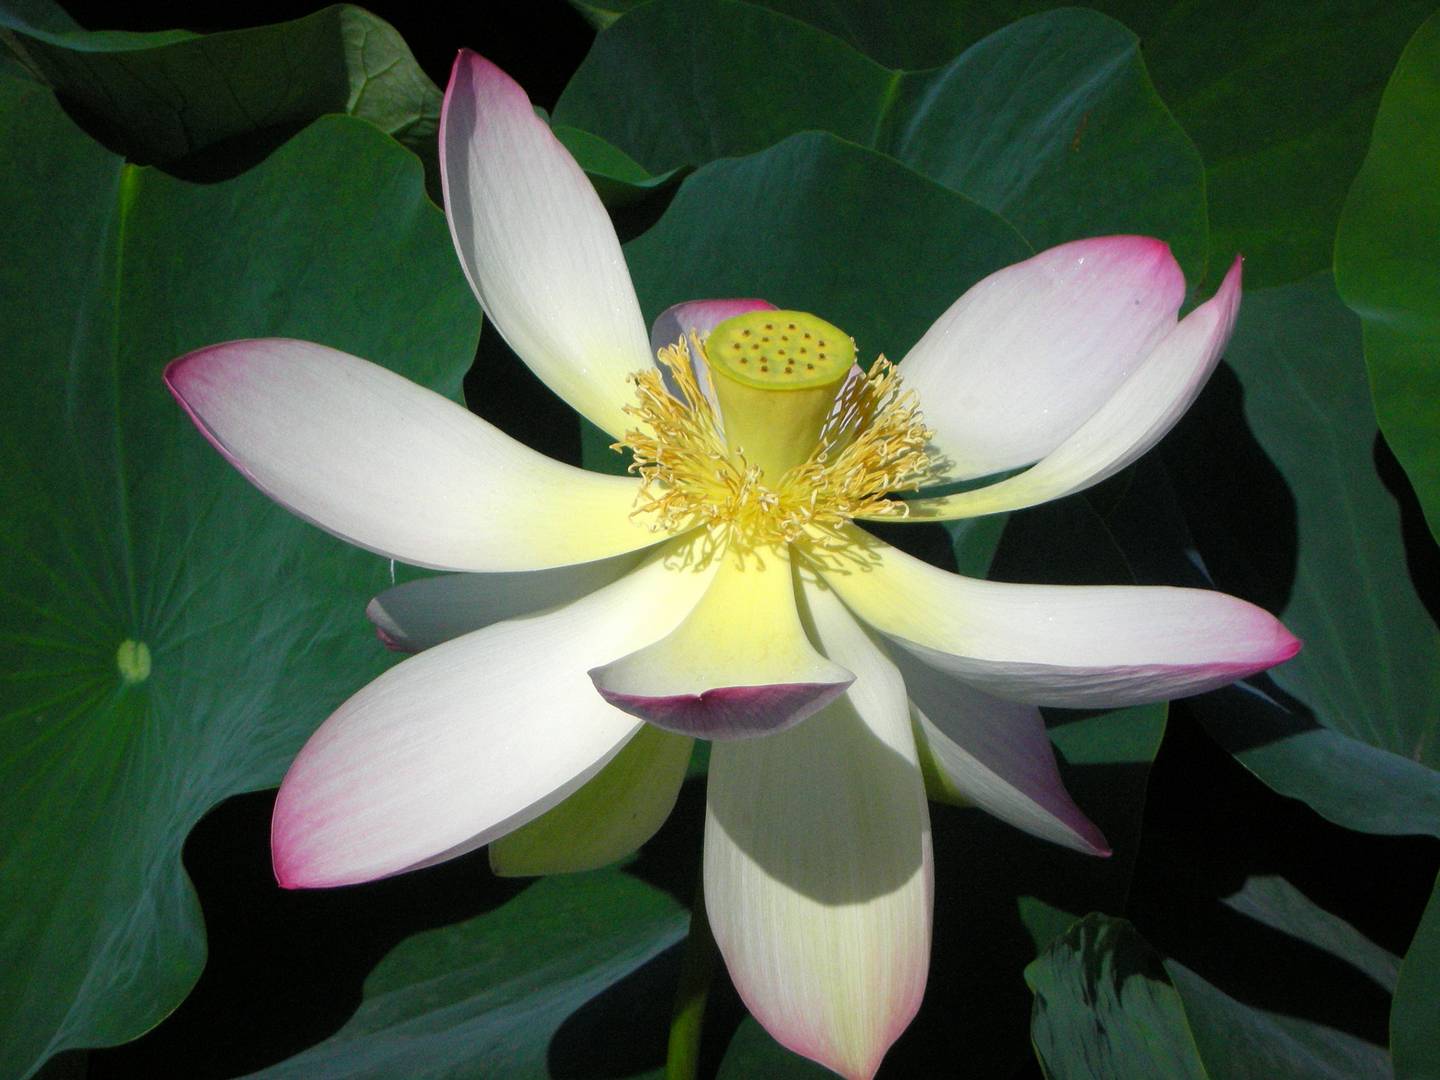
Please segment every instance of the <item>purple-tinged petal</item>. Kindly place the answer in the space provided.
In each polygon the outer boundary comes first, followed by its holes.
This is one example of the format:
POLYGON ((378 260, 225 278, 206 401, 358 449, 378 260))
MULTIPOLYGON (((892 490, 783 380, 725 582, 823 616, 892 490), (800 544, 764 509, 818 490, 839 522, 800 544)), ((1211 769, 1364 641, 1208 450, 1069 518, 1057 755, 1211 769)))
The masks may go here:
POLYGON ((401 662, 344 703, 306 743, 281 784, 272 822, 272 853, 277 880, 287 888, 330 886, 370 880, 463 854, 540 816, 590 779, 628 742, 640 724, 598 698, 584 672, 615 647, 636 646, 673 628, 702 594, 710 574, 682 567, 672 544, 630 575, 571 604, 545 614, 497 624, 437 646, 401 662))
POLYGON ((825 578, 854 613, 923 660, 993 696, 1040 705, 1103 708, 1176 698, 1213 689, 1285 661, 1298 651, 1301 643, 1267 612, 1242 600, 1214 591, 1165 587, 1020 585, 971 579, 939 570, 851 527, 846 529, 857 558, 844 560, 814 556, 825 578))
POLYGON ((787 550, 782 546, 740 556, 726 551, 705 595, 672 634, 589 672, 598 692, 614 706, 675 733, 716 740, 747 738, 772 733, 798 723, 841 695, 855 676, 816 651, 807 637, 796 608, 792 571, 787 550))
POLYGON ((1098 409, 1173 326, 1185 293, 1184 276, 1163 241, 1137 236, 1113 236, 1070 242, 994 273, 970 289, 936 321, 899 366, 908 388, 917 391, 926 421, 936 432, 933 445, 949 464, 945 478, 955 480, 978 477, 1034 462, 1053 450, 1098 409))
POLYGON ((816 641, 827 654, 858 674, 847 694, 801 725, 768 738, 716 744, 712 749, 708 786, 704 870, 707 914, 732 980, 748 1009, 780 1043, 852 1080, 869 1080, 920 1005, 928 973, 933 883, 929 820, 902 681, 895 669, 831 594, 810 584, 804 591, 816 641))
POLYGON ((948 786, 972 804, 1033 835, 1090 855, 1109 856, 1110 850, 1101 831, 1085 816, 1064 787, 1040 711, 1035 706, 995 698, 906 655, 904 649, 893 649, 892 658, 903 675, 931 760, 948 786))
POLYGON ((954 495, 912 500, 908 504, 911 520, 944 520, 1019 509, 1072 494, 1108 478, 1142 456, 1163 437, 1197 397, 1216 366, 1232 332, 1240 301, 1241 261, 1237 257, 1216 295, 1184 318, 1101 407, 1068 438, 1028 470, 995 484, 954 495))
POLYGON ((524 91, 497 66, 464 49, 456 58, 442 108, 439 137, 443 191, 450 228, 463 268, 488 318, 531 370, 560 397, 607 432, 618 437, 631 425, 621 408, 634 397, 627 375, 652 366, 640 310, 617 237, 603 206, 585 174, 534 111, 524 91))
POLYGON ((528 570, 599 559, 655 544, 658 536, 630 518, 639 481, 591 473, 556 462, 527 448, 449 400, 375 364, 317 344, 285 339, 256 339, 211 346, 173 361, 164 372, 167 386, 205 436, 255 486, 299 516, 356 545, 408 563, 442 569, 482 571, 528 570))
POLYGON ((415 580, 388 589, 371 600, 365 611, 382 643, 394 651, 417 652, 501 621, 537 612, 572 601, 614 581, 639 565, 644 556, 638 552, 598 561, 529 572, 445 575, 415 580))

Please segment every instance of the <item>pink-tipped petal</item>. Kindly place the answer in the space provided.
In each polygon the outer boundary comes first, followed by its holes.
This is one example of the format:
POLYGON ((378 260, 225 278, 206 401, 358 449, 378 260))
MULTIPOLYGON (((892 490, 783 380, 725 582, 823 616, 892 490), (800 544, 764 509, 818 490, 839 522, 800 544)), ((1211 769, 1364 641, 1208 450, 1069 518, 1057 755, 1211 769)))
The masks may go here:
POLYGON ((711 925, 733 982, 749 1010, 781 1044, 853 1080, 869 1080, 920 1004, 928 973, 933 882, 928 812, 902 682, 894 668, 833 596, 811 585, 805 591, 817 641, 825 652, 857 673, 857 683, 841 698, 804 724, 768 738, 715 745, 710 760, 704 866, 706 907, 711 925))
POLYGON ((1186 290, 1183 275, 1165 243, 1148 237, 1114 236, 1070 242, 994 273, 971 288, 942 315, 907 355, 899 368, 909 389, 917 390, 926 421, 935 431, 934 446, 949 461, 948 480, 978 477, 1034 462, 1053 450, 1097 410, 1173 326, 1186 290))
POLYGON ((1019 509, 1075 493, 1107 478, 1132 463, 1162 439, 1199 394, 1219 360, 1233 330, 1241 293, 1241 260, 1237 257, 1216 295, 1185 317, 1156 347, 1138 368, 1080 428, 1030 469, 998 483, 950 496, 913 500, 907 504, 913 519, 944 520, 1019 509))
POLYGON ((556 462, 525 447, 460 406, 379 366, 322 345, 285 339, 242 340, 204 348, 173 361, 164 372, 167 386, 210 442, 259 489, 301 517, 354 544, 408 563, 443 569, 483 571, 527 570, 594 560, 652 545, 658 537, 630 518, 639 481, 596 474, 556 462))
POLYGON ((393 587, 373 598, 365 610, 383 644, 394 651, 417 652, 494 623, 565 604, 613 582, 636 567, 644 557, 639 553, 629 553, 608 559, 544 570, 501 574, 456 574, 420 579, 393 587))
POLYGON ((433 648, 401 662, 343 704, 307 742, 282 782, 272 821, 272 854, 277 881, 288 888, 340 885, 374 879, 465 853, 539 816, 582 785, 611 759, 637 730, 639 722, 599 699, 584 672, 617 644, 637 645, 674 627, 702 593, 709 576, 665 561, 671 545, 630 575, 571 604, 542 615, 500 623, 433 648))
POLYGON ((1245 601, 1214 591, 1165 587, 1020 585, 971 579, 942 571, 851 528, 847 531, 866 564, 821 562, 825 579, 857 615, 926 662, 996 697, 1042 705, 1101 708, 1172 699, 1213 689, 1288 660, 1301 645, 1272 615, 1245 601))
POLYGON ((811 716, 843 693, 855 676, 816 651, 809 641, 796 609, 792 572, 787 550, 783 546, 742 558, 727 552, 705 595, 674 632, 644 648, 590 671, 597 691, 613 705, 671 732, 715 740, 749 738, 782 730, 811 716))
POLYGON ((464 270, 488 318, 518 355, 556 394, 611 435, 620 436, 632 423, 621 408, 634 396, 626 375, 652 366, 643 320, 616 234, 603 206, 582 170, 534 111, 524 91, 494 64, 465 49, 457 56, 443 102, 439 136, 443 190, 450 229, 464 270))
POLYGON ((946 785, 974 805, 1032 835, 1090 855, 1107 856, 1112 852, 1100 830, 1086 817, 1065 789, 1040 712, 1035 706, 993 698, 906 655, 903 649, 894 649, 891 655, 904 677, 932 762, 943 775, 946 785))

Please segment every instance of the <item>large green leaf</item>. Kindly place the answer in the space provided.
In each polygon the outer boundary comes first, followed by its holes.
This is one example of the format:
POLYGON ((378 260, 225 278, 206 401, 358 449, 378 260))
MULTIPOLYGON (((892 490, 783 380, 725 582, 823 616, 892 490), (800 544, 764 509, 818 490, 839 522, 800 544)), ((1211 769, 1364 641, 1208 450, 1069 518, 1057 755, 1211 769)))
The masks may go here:
POLYGON ((1159 1076, 1172 1080, 1204 1080, 1209 1076, 1199 1058, 1179 994, 1167 976, 1161 958, 1127 921, 1093 913, 1078 921, 1025 970, 1026 980, 1035 996, 1032 1018, 1032 1039, 1047 1076, 1057 1080, 1146 1080, 1159 1076))
POLYGON ((1008 27, 938 70, 913 72, 883 67, 833 36, 743 0, 658 0, 634 10, 601 34, 556 107, 556 121, 598 134, 653 172, 759 150, 792 133, 816 128, 885 152, 1008 219, 1037 250, 1078 236, 1125 232, 1153 234, 1169 240, 1193 279, 1205 265, 1204 193, 1200 158, 1150 86, 1134 35, 1106 16, 1078 9, 1050 12, 1008 27))
MULTIPOLYGON (((1360 164, 1382 87, 1408 36, 1434 7, 1430 0, 1328 0, 1300 5, 1286 0, 1091 0, 1086 4, 1122 22, 1140 36, 1145 62, 1163 99, 1205 158, 1211 229, 1212 274, 1222 271, 1233 252, 1247 255, 1251 285, 1288 283, 1330 266, 1332 242, 1349 181, 1360 164)), ((910 67, 938 64, 1017 19, 1064 5, 1053 0, 962 0, 956 3, 924 3, 897 20, 883 0, 758 0, 845 40, 880 63, 910 67)))
POLYGON ((1427 906, 1400 969, 1391 1015, 1391 1048, 1397 1080, 1435 1080, 1440 1077, 1440 947, 1440 878, 1437 878, 1427 906))
POLYGON ((668 1012, 668 979, 657 980, 650 995, 618 994, 613 1010, 603 993, 632 975, 685 935, 689 914, 666 893, 613 869, 542 879, 500 908, 460 923, 411 936, 380 961, 366 981, 364 1002, 335 1035, 275 1066, 254 1074, 257 1079, 333 1080, 362 1077, 450 1078, 455 1077, 636 1076, 650 1051, 663 1054, 663 1018, 668 1012), (632 1013, 637 998, 642 1006, 660 1004, 640 1025, 632 1013))
POLYGON ((1388 441, 1413 483, 1434 536, 1440 539, 1440 17, 1439 13, 1426 22, 1407 46, 1384 94, 1369 153, 1348 197, 1336 244, 1336 279, 1344 300, 1363 319, 1365 352, 1377 416, 1388 441))
POLYGON ((262 146, 272 145, 324 113, 349 113, 375 124, 421 156, 434 182, 440 94, 392 26, 361 8, 338 4, 301 19, 259 28, 199 35, 184 31, 149 33, 83 30, 39 0, 0 0, 0 38, 68 101, 99 122, 112 143, 133 160, 156 163, 173 163, 221 143, 233 155, 237 140, 258 135, 262 146))
MULTIPOLYGON (((1160 955, 1125 922, 1094 914, 1078 923, 1026 972, 1035 994, 1034 1043, 1049 1076, 1056 1078, 1226 1077, 1241 1080, 1339 1080, 1390 1075, 1387 1048, 1369 1038, 1368 1022, 1395 986, 1398 959, 1343 920, 1322 908, 1281 875, 1254 875, 1219 900, 1198 907, 1182 890, 1165 894, 1165 940, 1179 944, 1184 958, 1160 955)), ((1178 881, 1194 875, 1177 864, 1169 872, 1178 881)), ((1215 882, 1200 886, 1200 895, 1210 895, 1215 882)))
MULTIPOLYGON (((1305 801, 1331 820, 1355 829, 1392 834, 1440 831, 1440 635, 1409 577, 1398 506, 1377 474, 1373 456, 1376 432, 1360 357, 1359 321, 1342 305, 1327 274, 1303 282, 1249 293, 1227 355, 1234 377, 1224 370, 1163 447, 1178 501, 1215 584, 1271 606, 1306 644, 1301 653, 1254 689, 1236 688, 1198 699, 1191 705, 1211 733, 1274 789, 1305 801), (1227 447, 1226 467, 1215 468, 1216 444, 1227 447)), ((1153 538, 1133 529, 1129 544, 1154 546, 1153 538)), ((1143 526, 1153 528, 1158 509, 1143 526)))
POLYGON ((206 953, 194 896, 179 861, 189 826, 228 794, 273 784, 308 731, 386 662, 362 616, 366 598, 390 582, 388 563, 333 540, 266 501, 208 446, 166 393, 159 374, 169 358, 204 344, 245 336, 282 335, 314 339, 366 356, 453 395, 473 354, 478 315, 453 257, 444 221, 426 199, 417 161, 366 123, 333 117, 308 129, 253 171, 231 182, 197 186, 124 162, 77 131, 41 85, 3 79, 0 92, 5 144, 26 152, 0 155, 0 214, 7 223, 0 292, 10 359, 0 400, 0 534, 6 663, 0 689, 0 1075, 22 1075, 60 1048, 128 1040, 166 1015, 193 984, 206 953))
POLYGON ((1378 1044, 1363 1029, 1374 1006, 1382 1006, 1395 985, 1398 959, 1350 925, 1322 907, 1281 876, 1257 874, 1220 902, 1221 918, 1197 917, 1182 929, 1193 967, 1171 955, 1164 967, 1181 995, 1201 1057, 1211 1075, 1232 1080, 1348 1080, 1389 1075, 1390 1065, 1382 1031, 1378 1044), (1267 946, 1266 954, 1237 957, 1226 953, 1262 942, 1267 946), (1212 966, 1221 973, 1200 974, 1212 966))
POLYGON ((1362 159, 1368 129, 1386 76, 1408 35, 1434 4, 1429 0, 1331 0, 1302 4, 1281 0, 1210 0, 1146 5, 1135 0, 1115 0, 1116 13, 1142 36, 1144 56, 1162 96, 1205 159, 1214 272, 1220 272, 1232 252, 1244 253, 1251 287, 1292 282, 1330 266, 1333 237, 1348 183, 1362 159))

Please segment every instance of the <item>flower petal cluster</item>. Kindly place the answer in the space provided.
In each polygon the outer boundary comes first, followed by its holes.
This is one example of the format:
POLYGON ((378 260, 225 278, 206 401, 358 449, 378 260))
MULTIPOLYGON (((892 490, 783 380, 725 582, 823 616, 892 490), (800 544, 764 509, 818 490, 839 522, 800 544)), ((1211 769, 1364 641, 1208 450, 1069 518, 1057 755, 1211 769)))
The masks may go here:
MULTIPOLYGON (((919 1007, 929 961, 933 880, 926 780, 1033 834, 1089 855, 1109 854, 1104 838, 1065 792, 1038 706, 1111 707, 1199 693, 1288 659, 1300 645, 1270 614, 1225 594, 1173 588, 1024 586, 961 578, 899 552, 839 513, 818 536, 804 529, 717 544, 715 523, 656 520, 642 491, 657 478, 599 476, 542 457, 454 403, 365 361, 317 344, 276 339, 229 342, 177 359, 166 383, 206 437, 257 487, 302 517, 353 543, 402 561, 454 573, 402 585, 377 597, 368 611, 385 643, 414 654, 343 703, 303 748, 281 786, 273 821, 274 871, 284 887, 338 886, 403 872, 486 846, 502 874, 587 869, 635 850, 672 808, 694 736, 711 737, 704 861, 706 903, 717 942, 745 1004, 780 1042, 848 1077, 869 1077, 919 1007)), ((909 499, 909 519, 938 520, 1017 509, 1083 489, 1123 467, 1159 440, 1199 391, 1229 338, 1241 292, 1238 259, 1214 297, 1178 320, 1185 281, 1164 243, 1134 236, 1070 242, 989 276, 955 301, 897 367, 924 418, 936 480, 965 481, 1026 467, 993 485, 909 499)), ((618 241, 593 188, 511 79, 477 55, 461 52, 446 94, 440 134, 447 219, 465 272, 491 324, 550 389, 618 440, 635 439, 635 373, 656 370, 656 350, 687 339, 699 347, 724 319, 771 306, 759 300, 700 301, 667 311, 648 337, 618 241)), ((860 520, 896 509, 870 497, 849 503, 860 520)))

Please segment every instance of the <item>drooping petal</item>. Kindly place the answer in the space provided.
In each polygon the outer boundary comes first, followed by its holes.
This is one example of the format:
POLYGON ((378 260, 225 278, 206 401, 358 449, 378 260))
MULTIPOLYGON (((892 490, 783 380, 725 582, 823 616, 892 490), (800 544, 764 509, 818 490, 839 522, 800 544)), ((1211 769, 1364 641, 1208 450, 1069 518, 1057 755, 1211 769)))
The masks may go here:
POLYGON ((373 598, 365 610, 381 641, 394 651, 417 652, 500 621, 545 610, 572 601, 614 581, 638 566, 644 557, 641 553, 631 553, 597 561, 536 571, 489 574, 453 574, 415 580, 391 588, 373 598))
POLYGON ((660 828, 674 807, 691 755, 693 739, 668 733, 651 725, 643 725, 633 738, 592 778, 562 802, 526 825, 491 842, 489 849, 490 868, 500 876, 531 876, 584 871, 608 865, 634 852, 660 828))
POLYGON ((934 447, 949 461, 946 478, 956 480, 982 476, 1033 462, 1048 454, 1090 417, 1173 326, 1185 292, 1184 277, 1165 243, 1147 237, 1115 236, 1068 242, 992 274, 971 288, 936 321, 899 366, 907 388, 917 391, 926 422, 935 429, 934 447))
POLYGON ((849 526, 856 560, 823 559, 823 575, 854 613, 928 663, 996 697, 1042 705, 1102 708, 1182 697, 1221 686, 1289 659, 1301 645, 1272 615, 1242 600, 1214 591, 1165 587, 1020 585, 971 579, 939 570, 849 526))
POLYGON ((209 346, 173 361, 164 372, 167 386, 210 442, 259 489, 303 518, 352 543, 408 563, 442 569, 481 571, 529 570, 602 558, 654 544, 659 537, 630 518, 639 481, 591 473, 554 461, 525 447, 458 405, 375 364, 317 344, 285 339, 256 339, 209 346))
POLYGON ((442 179, 447 218, 463 268, 486 314, 513 350, 547 386, 583 415, 614 436, 622 435, 630 423, 621 408, 634 396, 625 376, 653 365, 636 296, 614 228, 588 178, 534 111, 524 91, 495 65, 467 50, 461 50, 454 65, 442 108, 439 137, 442 179))
POLYGON ((639 722, 599 699, 584 672, 613 648, 638 645, 673 628, 701 595, 710 575, 665 558, 671 544, 630 575, 574 603, 542 615, 500 623, 427 650, 398 664, 344 703, 309 740, 288 771, 277 798, 272 826, 272 851, 277 879, 285 887, 329 886, 369 880, 462 854, 539 816, 593 776, 635 734, 639 722))
POLYGON ((715 744, 710 760, 704 867, 706 907, 714 934, 738 992, 753 1015, 785 1046, 849 1078, 867 1080, 918 1009, 928 970, 933 881, 928 817, 902 683, 895 669, 829 593, 809 585, 806 594, 820 647, 859 676, 846 694, 803 724, 772 737, 715 744))
POLYGON ((1241 261, 1237 258, 1215 296, 1185 317, 1112 395, 1078 430, 1028 470, 1000 482, 974 490, 943 497, 911 500, 907 505, 912 519, 943 520, 1020 509, 1074 493, 1108 478, 1143 455, 1163 437, 1197 397, 1218 362, 1233 328, 1240 300, 1241 261))
POLYGON ((780 546, 740 557, 727 551, 704 597, 672 634, 590 672, 596 688, 608 702, 669 731, 711 739, 745 738, 781 730, 815 713, 842 693, 855 676, 817 652, 808 639, 797 612, 791 565, 787 550, 780 546))
POLYGON ((1036 706, 994 698, 897 650, 892 655, 915 707, 932 763, 943 774, 945 781, 974 805, 1031 834, 1087 854, 1110 855, 1110 850, 1101 831, 1084 815, 1065 789, 1040 712, 1036 706))

